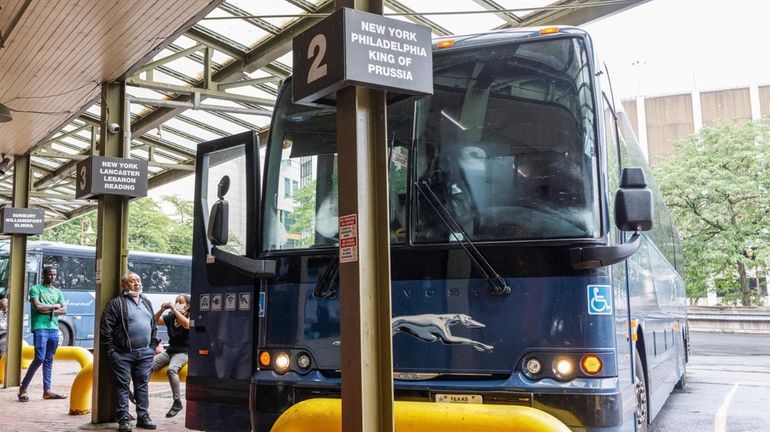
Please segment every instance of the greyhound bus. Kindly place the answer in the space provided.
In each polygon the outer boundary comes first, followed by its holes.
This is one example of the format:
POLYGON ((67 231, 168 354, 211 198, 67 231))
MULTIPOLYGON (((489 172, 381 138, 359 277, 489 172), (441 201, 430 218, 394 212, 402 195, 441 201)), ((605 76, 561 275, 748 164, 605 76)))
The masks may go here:
MULTIPOLYGON (((57 268, 57 278, 53 285, 61 289, 68 313, 59 317, 59 345, 64 346, 79 346, 89 349, 93 348, 94 338, 95 294, 96 280, 95 247, 90 247, 43 241, 28 241, 25 280, 24 331, 23 338, 32 345, 32 334, 29 327, 29 302, 25 300, 29 287, 43 282, 42 269, 49 266, 57 268)), ((128 258, 128 269, 139 274, 143 283, 143 294, 148 297, 157 310, 163 302, 174 302, 175 297, 180 294, 190 294, 191 257, 187 256, 131 251, 128 258)), ((0 286, 7 287, 10 242, 0 243, 0 286)), ((159 337, 166 343, 165 327, 159 326, 159 337)))
MULTIPOLYGON (((551 27, 512 30, 443 38, 433 42, 433 95, 395 100, 387 105, 394 395, 396 400, 524 405, 550 413, 574 431, 646 431, 674 388, 684 386, 688 346, 682 245, 620 103, 613 99, 607 70, 598 61, 589 34, 575 27, 551 27)), ((278 95, 264 157, 262 187, 259 180, 261 152, 253 132, 199 146, 195 225, 190 373, 187 383, 187 428, 268 431, 281 414, 300 401, 341 396, 339 249, 335 107, 294 105, 289 78, 278 95)))

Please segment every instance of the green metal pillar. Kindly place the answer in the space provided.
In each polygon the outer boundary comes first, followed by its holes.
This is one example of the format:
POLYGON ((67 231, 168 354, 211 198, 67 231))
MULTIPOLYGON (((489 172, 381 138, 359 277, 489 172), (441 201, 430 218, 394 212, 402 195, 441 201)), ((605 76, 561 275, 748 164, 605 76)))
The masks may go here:
MULTIPOLYGON (((356 87, 349 87, 337 92, 337 134, 339 178, 339 218, 356 214, 358 261, 341 263, 340 272, 342 383, 342 430, 369 432, 393 431, 392 329, 391 323, 390 253, 386 113, 385 91, 356 87)), ((383 13, 382 0, 336 0, 336 8, 348 7, 376 14, 383 13)))
MULTIPOLYGON (((11 236, 8 289, 9 305, 4 386, 9 387, 21 385, 21 359, 23 316, 23 306, 26 299, 24 286, 26 267, 26 254, 27 236, 23 234, 15 234, 11 236)), ((17 208, 28 208, 29 198, 30 172, 30 159, 29 155, 15 157, 14 166, 12 207, 17 208)))
MULTIPOLYGON (((127 250, 128 198, 119 196, 101 195, 98 202, 98 215, 96 257, 96 303, 94 337, 94 378, 92 401, 92 423, 103 423, 115 421, 115 398, 113 390, 111 366, 107 354, 101 351, 99 330, 101 316, 108 302, 120 293, 120 278, 127 269, 127 250)), ((130 125, 124 124, 126 104, 125 83, 106 83, 102 85, 100 141, 99 146, 99 156, 128 157, 130 152, 130 143, 124 141, 124 129, 130 125), (110 132, 110 124, 120 124, 120 131, 110 132)))

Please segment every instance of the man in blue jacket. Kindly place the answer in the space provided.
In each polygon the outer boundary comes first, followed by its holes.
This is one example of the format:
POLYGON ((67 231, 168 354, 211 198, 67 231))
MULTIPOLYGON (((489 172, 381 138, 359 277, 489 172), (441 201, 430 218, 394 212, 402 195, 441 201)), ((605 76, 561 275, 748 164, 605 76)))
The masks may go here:
POLYGON ((100 332, 101 349, 108 354, 113 370, 113 381, 117 394, 116 405, 116 418, 119 423, 119 432, 131 432, 133 428, 128 410, 130 380, 133 380, 137 417, 136 427, 155 430, 156 426, 152 421, 149 414, 149 405, 148 386, 157 340, 157 327, 151 302, 142 295, 142 283, 137 273, 129 272, 121 278, 122 294, 110 301, 107 305, 101 319, 100 332))

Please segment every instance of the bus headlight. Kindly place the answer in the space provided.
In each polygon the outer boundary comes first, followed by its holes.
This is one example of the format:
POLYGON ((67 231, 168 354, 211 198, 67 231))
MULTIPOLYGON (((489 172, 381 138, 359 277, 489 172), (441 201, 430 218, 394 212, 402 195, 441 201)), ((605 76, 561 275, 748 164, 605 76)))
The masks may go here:
POLYGON ((302 369, 307 369, 310 367, 311 363, 311 359, 308 353, 302 352, 297 357, 297 366, 302 369))
POLYGON ((528 374, 532 376, 536 376, 542 372, 542 364, 540 360, 534 357, 529 357, 525 362, 525 369, 528 374))
POLYGON ((574 362, 571 358, 564 356, 559 356, 554 359, 553 364, 553 371, 556 377, 562 380, 569 380, 575 378, 576 368, 574 362))
POLYGON ((274 363, 274 369, 276 373, 283 374, 288 371, 290 364, 290 358, 288 354, 284 352, 280 352, 275 356, 274 363))

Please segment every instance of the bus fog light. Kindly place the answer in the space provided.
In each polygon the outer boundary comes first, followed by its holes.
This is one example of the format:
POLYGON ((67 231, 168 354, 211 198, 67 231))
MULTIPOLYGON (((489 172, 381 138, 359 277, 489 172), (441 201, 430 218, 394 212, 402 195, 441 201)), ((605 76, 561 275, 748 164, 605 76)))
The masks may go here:
POLYGON ((533 357, 526 360, 525 367, 528 374, 533 375, 539 375, 542 370, 542 364, 539 359, 533 357))
POLYGON ((553 367, 553 371, 557 378, 566 380, 567 379, 573 379, 575 371, 575 366, 573 362, 570 358, 564 357, 558 357, 554 360, 553 367))
POLYGON ((300 353, 297 358, 297 364, 300 368, 305 369, 309 368, 311 364, 311 360, 310 356, 306 353, 300 353))
POLYGON ((277 373, 282 374, 286 372, 289 368, 290 364, 290 360, 289 355, 283 352, 279 352, 275 357, 274 362, 274 369, 277 373))

